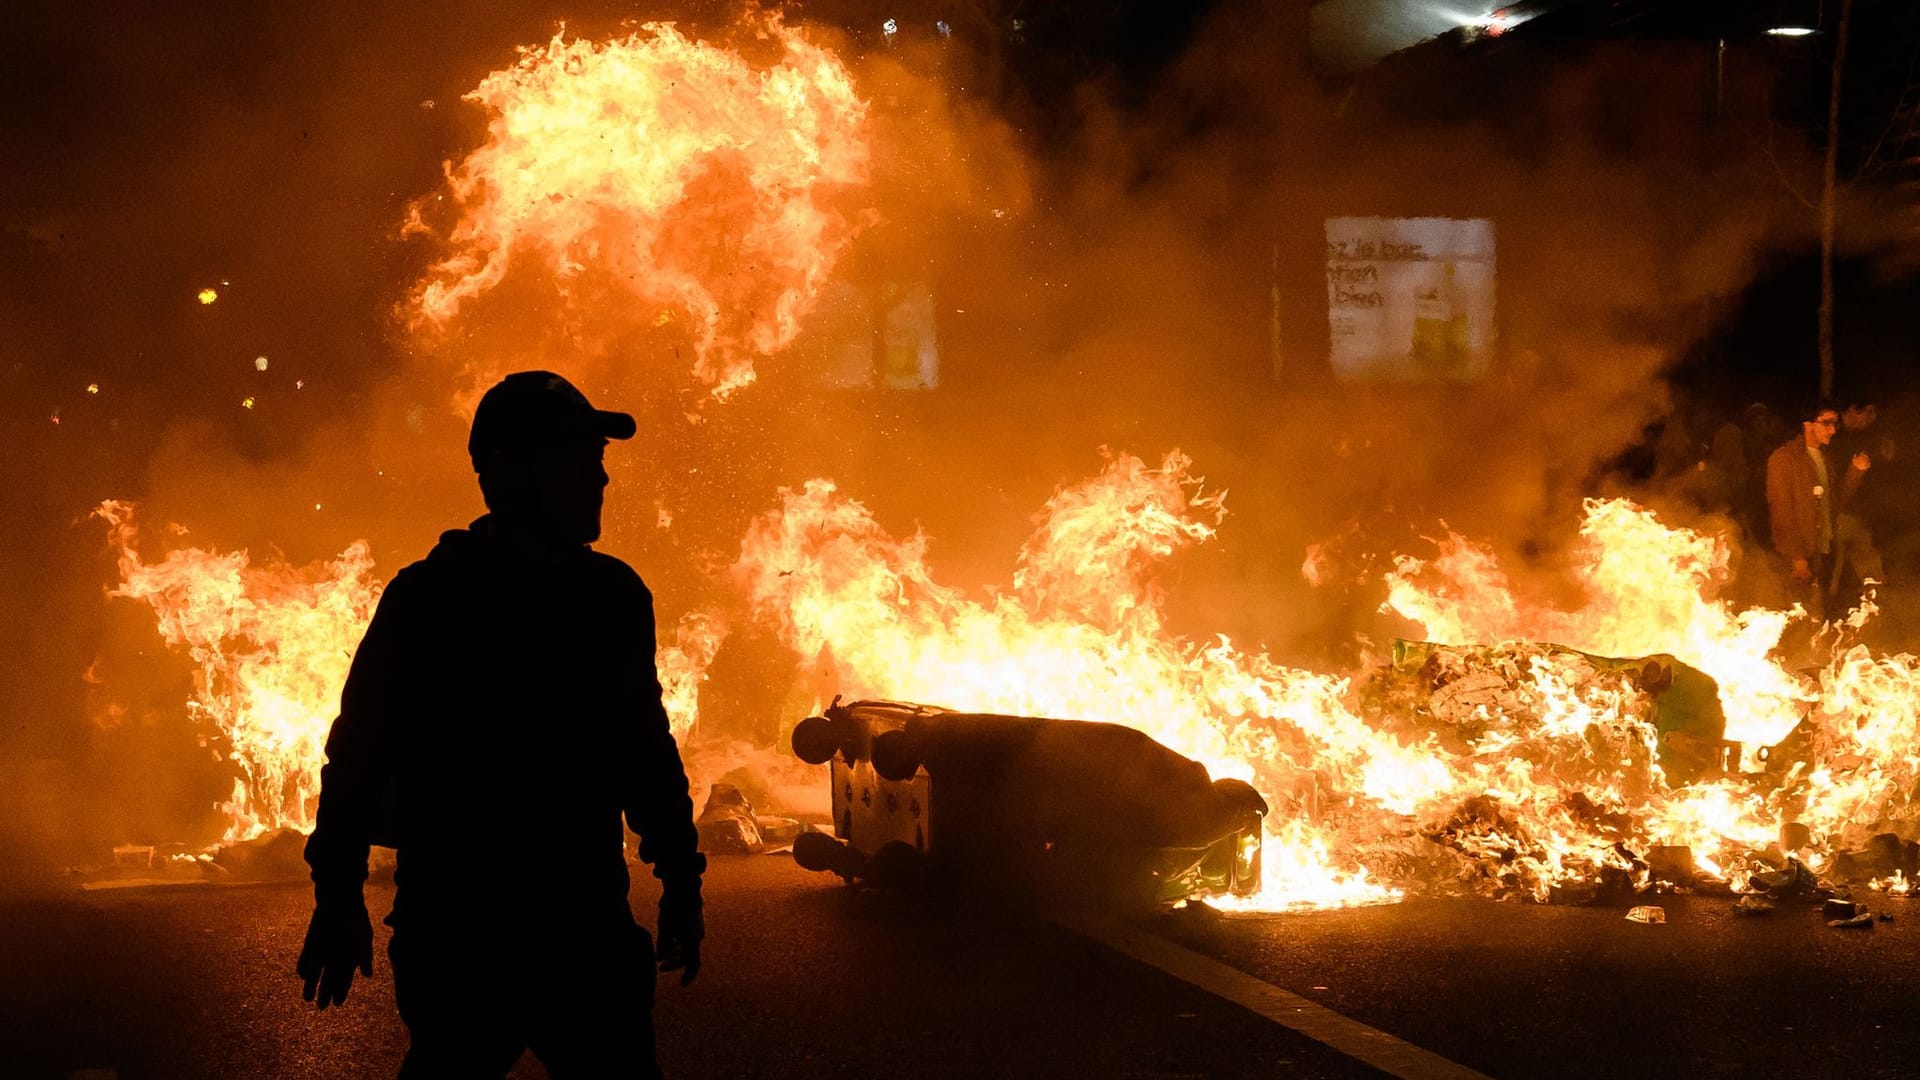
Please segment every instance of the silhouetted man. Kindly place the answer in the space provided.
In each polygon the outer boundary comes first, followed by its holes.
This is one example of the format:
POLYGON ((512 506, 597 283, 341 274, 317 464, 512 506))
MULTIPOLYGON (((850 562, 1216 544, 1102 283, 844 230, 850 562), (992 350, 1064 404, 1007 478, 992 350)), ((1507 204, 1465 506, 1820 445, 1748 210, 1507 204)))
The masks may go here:
POLYGON ((464 530, 447 531, 427 558, 400 571, 387 588, 354 659, 328 743, 316 828, 306 848, 317 904, 297 967, 306 997, 323 1007, 345 1000, 356 970, 371 975, 372 932, 362 893, 371 842, 397 848, 396 893, 389 922, 396 1000, 413 1038, 401 1077, 503 1076, 529 1047, 555 1076, 657 1076, 651 1014, 655 982, 653 942, 632 917, 621 817, 641 836, 639 852, 661 881, 658 965, 690 982, 700 967, 702 873, 686 775, 662 705, 651 594, 631 567, 588 546, 600 535, 606 440, 633 437, 636 423, 628 414, 597 410, 567 381, 548 372, 520 372, 490 389, 477 408, 468 445, 489 512, 464 530))

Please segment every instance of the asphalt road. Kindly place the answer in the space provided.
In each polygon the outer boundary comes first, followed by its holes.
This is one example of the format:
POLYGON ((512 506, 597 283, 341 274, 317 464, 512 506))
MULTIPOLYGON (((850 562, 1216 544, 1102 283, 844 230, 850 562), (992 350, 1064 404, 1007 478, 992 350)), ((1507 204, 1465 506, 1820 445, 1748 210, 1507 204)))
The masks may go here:
MULTIPOLYGON (((1244 920, 1181 912, 1146 921, 1148 931, 1465 1065, 1499 1077, 1659 1076, 1882 1077, 1920 1075, 1920 901, 1876 900, 1897 918, 1865 931, 1828 930, 1811 907, 1742 919, 1725 900, 1668 898, 1663 927, 1625 922, 1621 908, 1559 908, 1460 900, 1244 920)), ((849 889, 774 857, 716 859, 709 879, 707 968, 693 988, 663 984, 658 1014, 664 1066, 677 1077, 1352 1077, 1380 1075, 1295 1031, 1045 922, 849 889)), ((71 894, 0 905, 0 1076, 72 1076, 90 1068, 123 1077, 358 1077, 391 1075, 406 1048, 382 962, 344 1008, 317 1014, 300 1000, 291 967, 308 915, 306 888, 293 884, 71 894)), ((651 911, 649 883, 636 886, 635 911, 651 911)), ((528 1057, 514 1075, 545 1075, 528 1057)), ((376 888, 369 903, 382 913, 389 896, 376 888)))
POLYGON ((1466 900, 1417 901, 1379 908, 1309 913, 1252 921, 1170 916, 1154 920, 1155 932, 1351 1017, 1496 1077, 1916 1077, 1920 1069, 1920 901, 1869 896, 1868 906, 1896 916, 1867 930, 1829 929, 1816 906, 1782 906, 1769 916, 1741 917, 1724 898, 1668 897, 1659 901, 1669 921, 1658 927, 1629 922, 1620 907, 1554 907, 1466 900))
MULTIPOLYGON (((1378 1075, 1307 1038, 1037 920, 1001 918, 847 889, 832 878, 800 871, 786 856, 716 858, 708 877, 706 968, 692 988, 663 979, 657 1015, 664 1068, 678 1077, 1353 1077, 1378 1075)), ((119 1077, 378 1077, 396 1070, 406 1046, 380 952, 374 979, 358 981, 347 1005, 319 1015, 301 1000, 292 967, 309 911, 308 891, 300 885, 96 892, 0 906, 0 1077, 70 1076, 84 1069, 111 1069, 119 1077)), ((650 914, 653 899, 645 882, 635 886, 635 911, 650 914)), ((368 902, 378 916, 390 898, 375 888, 368 902)), ((545 1075, 529 1056, 514 1076, 545 1075)))

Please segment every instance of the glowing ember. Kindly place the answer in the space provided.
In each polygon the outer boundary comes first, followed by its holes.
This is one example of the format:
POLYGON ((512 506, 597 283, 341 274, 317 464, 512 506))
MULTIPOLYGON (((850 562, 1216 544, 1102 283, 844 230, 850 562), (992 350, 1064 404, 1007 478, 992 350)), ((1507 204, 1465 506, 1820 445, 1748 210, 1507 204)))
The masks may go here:
POLYGON ((212 305, 218 298, 218 292, 212 287, 200 289, 197 294, 198 301, 203 305, 212 305))
MULTIPOLYGON (((774 354, 792 340, 857 225, 831 208, 835 191, 866 182, 869 156, 865 107, 840 60, 770 15, 752 19, 746 29, 777 44, 782 58, 771 67, 755 67, 736 51, 691 39, 670 24, 652 23, 623 38, 598 43, 556 35, 547 45, 524 48, 516 65, 491 73, 466 98, 489 113, 488 141, 447 172, 453 201, 460 215, 449 236, 454 251, 433 268, 414 296, 419 321, 443 327, 465 305, 500 285, 514 266, 527 263, 547 273, 566 297, 589 289, 625 291, 631 301, 597 306, 632 309, 636 326, 665 308, 690 322, 698 376, 721 396, 754 380, 753 356, 774 354)), ((425 229, 418 206, 409 230, 425 229)))

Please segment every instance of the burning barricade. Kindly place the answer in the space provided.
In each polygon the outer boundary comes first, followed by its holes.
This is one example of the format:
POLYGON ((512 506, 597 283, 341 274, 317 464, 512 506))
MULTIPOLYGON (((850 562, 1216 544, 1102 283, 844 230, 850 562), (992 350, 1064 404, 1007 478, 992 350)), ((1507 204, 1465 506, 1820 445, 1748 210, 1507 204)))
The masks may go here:
POLYGON ((804 867, 896 887, 931 886, 1018 898, 1142 905, 1212 895, 1251 895, 1259 885, 1261 820, 1268 805, 1243 781, 1210 778, 1204 766, 1173 752, 1136 729, 1109 723, 953 712, 933 707, 885 701, 836 702, 821 715, 803 720, 792 733, 794 750, 805 762, 829 765, 835 837, 810 832, 795 842, 795 857, 804 867))
MULTIPOLYGON (((938 580, 923 537, 890 536, 867 509, 821 480, 790 491, 750 525, 731 575, 753 618, 804 664, 812 688, 856 698, 794 732, 803 759, 831 763, 835 838, 795 836, 797 858, 859 878, 975 870, 988 888, 1073 887, 1127 899, 1203 897, 1226 910, 1272 911, 1386 902, 1414 894, 1467 894, 1548 902, 1622 901, 1669 889, 1816 898, 1870 885, 1900 897, 1920 870, 1920 658, 1876 653, 1850 639, 1857 621, 1822 629, 1823 667, 1791 670, 1777 655, 1792 612, 1737 608, 1717 596, 1727 557, 1722 539, 1667 526, 1625 500, 1592 501, 1570 564, 1572 606, 1536 603, 1502 577, 1491 555, 1454 536, 1425 562, 1401 558, 1386 582, 1389 606, 1433 640, 1400 642, 1372 668, 1344 676, 1293 668, 1219 636, 1194 640, 1172 632, 1154 572, 1162 560, 1211 537, 1224 509, 1173 453, 1158 465, 1115 454, 1100 475, 1056 492, 1020 554, 1011 587, 976 595, 938 580), (1033 719, 1090 715, 1112 723, 1033 719), (954 711, 901 703, 945 701, 954 711)), ((226 845, 284 826, 302 831, 340 672, 379 587, 359 559, 297 571, 194 548, 141 558, 125 508, 107 507, 126 595, 152 604, 163 636, 200 664, 193 706, 243 782, 226 845)), ((677 734, 697 736, 698 686, 721 643, 718 623, 692 618, 656 657, 677 734)), ((715 849, 781 850, 796 824, 715 798, 706 830, 715 849)))

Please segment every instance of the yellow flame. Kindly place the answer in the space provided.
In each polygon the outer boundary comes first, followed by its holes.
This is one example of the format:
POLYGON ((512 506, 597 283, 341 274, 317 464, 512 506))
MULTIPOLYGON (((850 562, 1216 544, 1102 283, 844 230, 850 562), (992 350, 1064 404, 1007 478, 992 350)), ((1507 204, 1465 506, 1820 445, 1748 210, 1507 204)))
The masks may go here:
POLYGON ((1449 780, 1445 764, 1359 722, 1344 706, 1345 680, 1282 668, 1260 655, 1243 653, 1226 639, 1191 644, 1168 636, 1150 572, 1157 562, 1210 536, 1222 512, 1222 497, 1206 493, 1178 452, 1155 467, 1119 454, 1096 481, 1057 492, 1021 556, 1013 591, 979 602, 935 582, 927 565, 925 536, 895 541, 864 508, 821 480, 783 494, 781 507, 753 523, 735 570, 759 612, 771 618, 803 656, 829 653, 844 693, 934 703, 965 710, 1104 719, 1132 725, 1207 765, 1214 775, 1247 779, 1279 804, 1265 856, 1269 906, 1377 901, 1392 894, 1351 862, 1334 832, 1299 829, 1304 805, 1317 797, 1316 774, 1338 779, 1339 798, 1369 790, 1397 805, 1412 805, 1449 780))
MULTIPOLYGON (((221 806, 230 821, 219 843, 244 841, 276 828, 310 831, 326 742, 351 660, 382 592, 365 541, 355 541, 335 560, 298 569, 278 560, 255 561, 244 551, 224 553, 192 548, 173 549, 157 562, 145 561, 137 550, 133 506, 110 499, 94 512, 108 524, 121 579, 110 595, 144 601, 152 608, 162 640, 195 661, 194 690, 186 712, 217 729, 224 754, 237 768, 232 794, 221 806)), ((713 616, 696 614, 685 617, 655 656, 674 735, 684 737, 694 726, 701 683, 725 633, 713 616)))
POLYGON ((239 842, 280 826, 310 831, 325 742, 354 649, 380 595, 367 543, 355 542, 331 562, 298 569, 276 560, 256 564, 245 551, 224 554, 193 548, 171 550, 159 562, 147 563, 137 551, 132 506, 107 500, 94 512, 108 524, 122 579, 112 595, 146 601, 154 609, 162 639, 197 662, 189 714, 216 727, 238 772, 231 797, 222 807, 230 818, 222 843, 239 842))
POLYGON ((1454 534, 1444 540, 1438 557, 1427 561, 1402 556, 1389 577, 1391 608, 1423 625, 1429 639, 1459 643, 1546 640, 1601 655, 1630 656, 1667 653, 1704 671, 1718 682, 1728 721, 1727 738, 1755 748, 1773 745, 1793 729, 1811 696, 1809 688, 1769 658, 1792 614, 1762 609, 1736 610, 1716 596, 1727 578, 1728 548, 1723 539, 1661 524, 1651 512, 1623 499, 1588 500, 1572 573, 1588 603, 1571 611, 1526 601, 1517 594, 1489 551, 1454 534))
MULTIPOLYGON (((683 312, 693 329, 697 376, 722 396, 754 380, 753 357, 774 354, 791 342, 858 225, 831 205, 837 191, 866 183, 869 158, 867 108, 839 59, 772 15, 749 18, 745 30, 778 46, 779 62, 758 68, 736 51, 688 37, 670 23, 652 23, 605 43, 567 37, 564 30, 543 46, 524 47, 516 65, 491 73, 464 98, 487 111, 488 141, 447 172, 458 219, 449 236, 454 251, 433 267, 414 295, 415 313, 424 326, 444 326, 465 306, 501 284, 514 265, 528 263, 548 273, 564 295, 593 283, 626 292, 636 326, 658 312, 657 327, 683 312)), ((422 207, 416 205, 408 230, 426 231, 422 207)))
POLYGON ((844 693, 928 702, 965 710, 1109 719, 1137 727, 1222 775, 1248 779, 1270 799, 1262 895, 1224 905, 1264 909, 1374 902, 1400 895, 1402 873, 1427 884, 1538 898, 1612 873, 1643 886, 1652 873, 1640 860, 1655 846, 1689 846, 1697 869, 1712 875, 1743 873, 1789 819, 1809 825, 1823 847, 1841 842, 1840 829, 1897 813, 1914 787, 1915 661, 1853 652, 1837 659, 1816 688, 1769 656, 1791 613, 1734 610, 1716 598, 1727 555, 1722 541, 1663 524, 1628 501, 1590 501, 1574 572, 1587 603, 1568 611, 1529 601, 1512 588, 1487 550, 1451 536, 1431 562, 1401 559, 1390 578, 1391 604, 1441 641, 1507 643, 1496 649, 1435 651, 1440 686, 1356 689, 1349 680, 1285 667, 1223 639, 1187 642, 1167 632, 1153 572, 1159 561, 1212 536, 1225 511, 1176 452, 1155 468, 1121 454, 1098 477, 1055 494, 1023 551, 1011 590, 979 600, 939 583, 927 564, 927 537, 891 538, 865 508, 822 479, 783 493, 780 507, 752 524, 735 569, 742 587, 802 656, 825 658, 844 693), (1570 650, 1526 643, 1551 640, 1601 655, 1671 654, 1716 676, 1730 736, 1757 751, 1791 732, 1811 702, 1850 722, 1822 727, 1833 750, 1817 768, 1759 782, 1731 776, 1676 785, 1663 772, 1648 690, 1570 650))
MULTIPOLYGON (((1428 560, 1400 559, 1386 581, 1391 605, 1436 639, 1362 680, 1291 668, 1220 636, 1192 641, 1170 632, 1158 575, 1167 561, 1215 536, 1226 507, 1176 451, 1155 464, 1113 453, 1098 476, 1060 490, 1047 502, 1006 589, 977 598, 939 581, 923 533, 898 539, 826 479, 788 491, 747 529, 732 576, 753 610, 812 667, 807 688, 984 711, 1121 721, 1225 776, 1250 781, 1268 800, 1261 894, 1225 905, 1264 910, 1391 901, 1414 889, 1466 890, 1542 899, 1607 878, 1647 886, 1654 847, 1688 847, 1697 871, 1740 884, 1791 822, 1808 830, 1795 845, 1810 868, 1827 873, 1841 852, 1920 814, 1920 658, 1879 655, 1848 640, 1872 606, 1828 631, 1832 659, 1811 675, 1786 670, 1773 651, 1793 613, 1735 609, 1718 597, 1727 556, 1723 540, 1663 524, 1625 500, 1589 501, 1573 568, 1579 602, 1558 608, 1515 590, 1487 549, 1450 536, 1428 560), (1665 654, 1712 674, 1740 758, 1685 783, 1666 774, 1645 671, 1594 658, 1665 654)), ((151 603, 164 638, 200 663, 191 711, 217 724, 239 769, 229 840, 280 824, 304 828, 323 740, 349 656, 378 595, 362 543, 327 565, 303 570, 187 548, 148 564, 134 552, 130 510, 114 502, 100 507, 121 552, 121 594, 151 603)), ((655 657, 676 735, 696 731, 699 688, 725 634, 716 618, 685 618, 655 657)))
POLYGON ((712 614, 696 612, 684 616, 676 627, 673 643, 660 645, 657 650, 656 663, 672 733, 683 742, 692 731, 698 718, 699 688, 706 680, 706 671, 716 655, 725 636, 724 626, 712 614))

